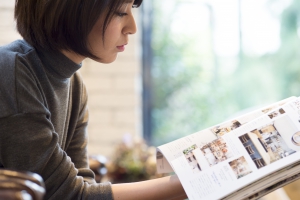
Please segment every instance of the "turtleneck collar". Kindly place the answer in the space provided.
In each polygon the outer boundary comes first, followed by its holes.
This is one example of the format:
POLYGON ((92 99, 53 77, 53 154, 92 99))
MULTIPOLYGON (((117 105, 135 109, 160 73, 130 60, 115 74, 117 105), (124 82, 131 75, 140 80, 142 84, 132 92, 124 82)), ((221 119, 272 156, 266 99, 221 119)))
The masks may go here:
POLYGON ((67 57, 62 53, 58 51, 59 52, 41 51, 37 51, 42 61, 44 66, 52 73, 60 78, 64 79, 69 78, 79 69, 81 68, 81 64, 78 64, 74 62, 67 57))

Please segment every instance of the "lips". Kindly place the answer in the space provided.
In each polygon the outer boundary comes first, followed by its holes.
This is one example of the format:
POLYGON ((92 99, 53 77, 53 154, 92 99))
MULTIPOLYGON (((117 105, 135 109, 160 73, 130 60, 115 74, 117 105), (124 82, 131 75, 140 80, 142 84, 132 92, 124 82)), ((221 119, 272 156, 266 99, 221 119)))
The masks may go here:
POLYGON ((117 49, 122 52, 125 50, 125 45, 128 45, 126 44, 118 46, 117 45, 117 49))

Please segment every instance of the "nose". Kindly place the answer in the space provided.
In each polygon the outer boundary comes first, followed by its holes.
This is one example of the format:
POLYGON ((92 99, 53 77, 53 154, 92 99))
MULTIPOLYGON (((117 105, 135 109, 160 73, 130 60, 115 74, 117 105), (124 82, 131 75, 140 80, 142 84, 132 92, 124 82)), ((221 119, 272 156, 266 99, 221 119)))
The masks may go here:
POLYGON ((137 30, 136 23, 133 15, 132 12, 129 16, 125 26, 124 27, 122 32, 127 35, 128 34, 135 34, 137 30))

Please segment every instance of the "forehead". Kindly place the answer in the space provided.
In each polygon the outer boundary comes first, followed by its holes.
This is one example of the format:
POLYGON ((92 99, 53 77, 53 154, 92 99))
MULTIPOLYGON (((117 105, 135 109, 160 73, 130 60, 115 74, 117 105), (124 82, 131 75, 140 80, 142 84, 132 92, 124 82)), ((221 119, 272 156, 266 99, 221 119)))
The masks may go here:
POLYGON ((124 0, 120 2, 122 2, 122 4, 130 4, 134 2, 134 0, 124 0))
POLYGON ((144 0, 122 0, 120 1, 119 2, 119 3, 124 4, 132 4, 133 9, 134 8, 138 8, 141 4, 143 1, 144 0))

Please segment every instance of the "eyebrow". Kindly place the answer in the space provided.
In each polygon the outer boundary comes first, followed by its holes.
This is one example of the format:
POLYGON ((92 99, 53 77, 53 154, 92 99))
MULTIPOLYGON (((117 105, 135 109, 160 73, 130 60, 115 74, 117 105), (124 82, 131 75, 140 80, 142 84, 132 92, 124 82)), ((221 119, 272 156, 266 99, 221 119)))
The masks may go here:
POLYGON ((124 3, 130 3, 134 2, 134 0, 125 0, 124 3))

